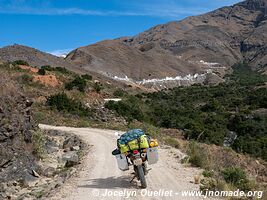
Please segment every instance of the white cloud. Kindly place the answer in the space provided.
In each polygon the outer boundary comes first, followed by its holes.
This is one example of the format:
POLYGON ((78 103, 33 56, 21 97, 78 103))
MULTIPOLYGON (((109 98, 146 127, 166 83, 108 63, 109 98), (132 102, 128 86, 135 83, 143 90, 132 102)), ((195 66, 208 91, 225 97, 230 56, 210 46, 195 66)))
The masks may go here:
MULTIPOLYGON (((98 10, 79 8, 80 7, 59 8, 53 7, 53 1, 49 0, 43 1, 31 1, 35 4, 30 4, 25 0, 13 0, 8 4, 4 4, 0 2, 0 13, 11 14, 43 15, 76 15, 109 16, 148 16, 153 17, 174 18, 178 18, 182 16, 195 15, 207 12, 223 5, 220 1, 215 1, 206 0, 202 2, 198 2, 197 0, 156 0, 148 0, 122 1, 119 3, 121 7, 120 9, 110 10, 98 10)), ((224 0, 225 4, 224 5, 231 4, 240 0, 224 0)))
POLYGON ((92 10, 88 10, 77 8, 68 8, 64 9, 52 8, 46 8, 42 9, 36 8, 28 8, 30 7, 20 8, 4 9, 0 7, 0 13, 5 14, 17 14, 38 15, 81 15, 102 16, 142 16, 163 17, 177 17, 181 15, 188 14, 199 14, 203 12, 203 10, 197 9, 192 10, 188 9, 179 8, 177 9, 171 8, 167 9, 153 8, 147 8, 143 10, 137 11, 114 11, 112 10, 108 11, 92 10))
POLYGON ((40 5, 28 5, 22 0, 16 0, 11 3, 6 5, 0 5, 0 13, 5 14, 14 14, 37 15, 81 15, 104 16, 142 16, 161 17, 174 18, 179 17, 182 15, 193 15, 202 13, 208 10, 205 8, 201 8, 183 7, 178 4, 180 3, 174 3, 170 0, 163 2, 157 2, 153 3, 148 1, 142 3, 137 1, 136 3, 129 2, 125 4, 127 9, 121 10, 106 10, 108 11, 100 10, 94 10, 78 8, 72 7, 74 8, 54 8, 50 3, 44 4, 40 3, 40 5))
POLYGON ((47 53, 49 53, 56 56, 61 57, 66 57, 67 54, 71 51, 73 50, 71 49, 56 49, 58 50, 54 50, 47 53))

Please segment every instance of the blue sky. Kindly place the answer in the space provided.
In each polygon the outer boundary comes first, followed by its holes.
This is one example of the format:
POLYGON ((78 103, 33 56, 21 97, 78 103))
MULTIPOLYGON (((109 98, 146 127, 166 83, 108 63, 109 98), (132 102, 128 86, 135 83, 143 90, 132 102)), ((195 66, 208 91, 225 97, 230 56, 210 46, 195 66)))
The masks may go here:
POLYGON ((47 52, 60 53, 82 46, 94 43, 101 40, 117 38, 118 37, 135 35, 153 26, 175 20, 180 20, 188 16, 201 14, 223 6, 231 5, 240 1, 238 0, 0 0, 0 20, 1 24, 0 37, 0 47, 13 44, 20 44, 30 46, 47 52))

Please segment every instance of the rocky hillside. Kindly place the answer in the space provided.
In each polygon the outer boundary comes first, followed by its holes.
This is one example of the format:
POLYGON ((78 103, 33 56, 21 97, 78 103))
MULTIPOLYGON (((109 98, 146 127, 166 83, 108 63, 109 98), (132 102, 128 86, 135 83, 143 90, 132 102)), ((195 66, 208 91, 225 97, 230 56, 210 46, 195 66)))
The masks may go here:
POLYGON ((10 45, 12 46, 8 46, 1 48, 0 49, 0 62, 11 62, 19 60, 22 60, 27 62, 31 65, 40 67, 41 66, 49 65, 53 67, 65 67, 72 70, 73 71, 77 72, 81 72, 82 70, 77 67, 72 63, 65 60, 61 57, 58 57, 38 50, 30 47, 19 45, 10 45))
POLYGON ((136 36, 121 38, 115 40, 103 41, 96 44, 79 48, 71 52, 66 59, 75 63, 85 69, 92 70, 117 78, 140 80, 145 79, 161 79, 167 77, 176 77, 176 79, 181 80, 187 75, 202 74, 208 70, 212 70, 219 74, 223 74, 225 70, 237 62, 246 61, 250 63, 257 69, 267 68, 266 46, 267 36, 266 10, 267 4, 267 0, 248 0, 231 6, 224 7, 206 14, 187 18, 181 21, 175 21, 154 27, 136 36))
MULTIPOLYGON (((34 126, 31 120, 30 110, 29 110, 31 103, 25 96, 16 94, 17 90, 13 91, 8 94, 1 87, 0 110, 0 120, 1 118, 0 127, 0 171, 0 181, 9 180, 14 178, 14 176, 18 176, 23 173, 22 168, 33 165, 34 158, 31 154, 32 148, 31 149, 32 135, 31 130, 34 130, 34 126)), ((0 81, 2 82, 2 78, 0 81)))
POLYGON ((36 125, 31 111, 33 102, 23 92, 22 86, 19 85, 6 74, 2 74, 0 81, 0 199, 38 199, 50 193, 50 191, 61 185, 75 170, 74 166, 79 164, 80 156, 85 148, 84 144, 78 137, 67 133, 55 131, 41 131, 36 125))

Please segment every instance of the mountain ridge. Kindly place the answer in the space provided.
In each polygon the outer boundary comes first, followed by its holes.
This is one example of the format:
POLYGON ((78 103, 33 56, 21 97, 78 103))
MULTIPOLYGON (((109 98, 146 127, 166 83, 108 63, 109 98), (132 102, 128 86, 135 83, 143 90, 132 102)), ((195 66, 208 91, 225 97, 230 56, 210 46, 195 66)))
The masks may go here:
POLYGON ((0 49, 0 60, 6 61, 22 59, 27 61, 32 65, 49 65, 53 66, 60 65, 66 66, 67 68, 85 72, 92 72, 104 75, 110 78, 127 79, 140 83, 144 80, 165 79, 169 78, 182 77, 206 74, 212 72, 212 74, 222 78, 216 78, 220 81, 230 67, 237 62, 247 62, 256 70, 267 71, 267 47, 266 43, 267 39, 267 0, 248 0, 230 6, 226 6, 201 15, 188 17, 180 21, 173 21, 153 27, 135 36, 129 37, 123 37, 112 40, 104 40, 91 45, 80 47, 70 52, 65 59, 40 52, 36 52, 36 49, 26 50, 19 45, 5 47, 0 49))
MULTIPOLYGON (((186 75, 188 74, 203 73, 207 70, 205 66, 201 65, 200 60, 209 63, 218 63, 217 68, 225 67, 227 69, 237 62, 248 62, 253 65, 255 69, 263 68, 267 67, 267 58, 265 55, 267 48, 265 42, 267 38, 265 31, 267 29, 266 20, 266 0, 257 1, 253 0, 248 0, 231 6, 226 6, 202 15, 190 17, 180 21, 174 21, 153 27, 133 37, 123 37, 118 39, 105 41, 79 48, 71 52, 67 55, 66 59, 78 64, 83 68, 94 70, 104 73, 108 75, 113 72, 116 76, 121 76, 125 75, 138 80, 143 79, 162 78, 168 76, 186 75)), ((215 71, 223 76, 224 74, 221 69, 215 71)))

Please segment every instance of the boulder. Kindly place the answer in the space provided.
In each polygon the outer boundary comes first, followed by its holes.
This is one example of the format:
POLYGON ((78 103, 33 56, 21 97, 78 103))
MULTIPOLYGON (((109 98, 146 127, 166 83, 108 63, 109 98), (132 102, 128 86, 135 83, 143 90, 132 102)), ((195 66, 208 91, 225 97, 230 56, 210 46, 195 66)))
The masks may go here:
POLYGON ((65 163, 65 167, 71 167, 75 165, 79 164, 79 157, 75 151, 71 151, 66 153, 62 156, 62 159, 65 163))
POLYGON ((48 160, 50 161, 46 161, 40 162, 38 164, 38 172, 42 175, 48 177, 53 177, 55 174, 57 170, 58 165, 58 161, 56 160, 48 160))
POLYGON ((80 137, 78 137, 74 135, 75 136, 72 136, 66 139, 63 144, 63 148, 65 149, 70 148, 76 146, 80 146, 82 143, 80 139, 78 138, 80 137))
POLYGON ((52 167, 47 167, 43 172, 44 175, 48 177, 53 177, 57 170, 56 168, 52 167))
POLYGON ((50 154, 54 153, 59 151, 59 148, 58 147, 54 147, 50 146, 52 147, 47 147, 46 150, 47 153, 50 154))
POLYGON ((24 177, 22 179, 22 186, 25 187, 34 187, 38 182, 38 178, 37 178, 32 175, 28 173, 25 173, 24 177))

